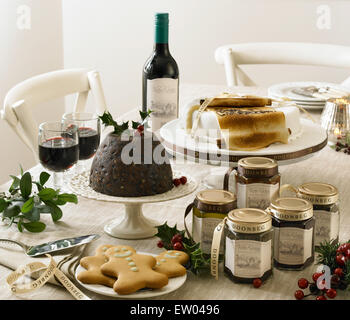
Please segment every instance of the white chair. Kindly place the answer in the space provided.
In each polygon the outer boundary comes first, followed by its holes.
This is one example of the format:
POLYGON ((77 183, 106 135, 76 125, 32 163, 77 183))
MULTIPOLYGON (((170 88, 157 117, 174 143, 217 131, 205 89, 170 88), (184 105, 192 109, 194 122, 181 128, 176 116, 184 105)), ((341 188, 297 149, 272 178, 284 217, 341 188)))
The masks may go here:
POLYGON ((77 93, 74 108, 74 112, 82 112, 85 108, 89 91, 91 91, 94 97, 97 113, 102 114, 107 108, 99 73, 96 71, 91 71, 84 69, 66 69, 42 74, 28 79, 14 86, 7 94, 4 101, 4 105, 1 111, 1 118, 5 120, 20 138, 29 148, 34 154, 36 160, 38 160, 37 154, 38 140, 38 126, 33 116, 32 111, 36 106, 42 103, 72 94, 77 93))
MULTIPOLYGON (((325 44, 286 42, 260 42, 256 43, 248 43, 224 45, 217 48, 215 52, 216 63, 223 64, 225 68, 226 80, 229 87, 237 85, 239 80, 244 86, 256 86, 254 82, 240 67, 240 65, 259 64, 282 64, 299 65, 322 66, 345 68, 350 68, 350 47, 346 46, 325 44)), ((350 85, 350 76, 341 84, 344 85, 350 85)))

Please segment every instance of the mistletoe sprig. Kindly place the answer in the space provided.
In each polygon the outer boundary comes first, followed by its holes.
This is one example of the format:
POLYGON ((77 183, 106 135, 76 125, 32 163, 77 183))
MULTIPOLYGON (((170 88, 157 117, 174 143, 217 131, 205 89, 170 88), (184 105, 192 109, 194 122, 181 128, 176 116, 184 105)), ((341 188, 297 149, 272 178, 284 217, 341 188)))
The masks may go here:
POLYGON ((22 167, 20 178, 16 176, 11 175, 13 181, 7 193, 0 193, 0 212, 2 221, 6 221, 9 227, 17 223, 17 228, 21 233, 25 229, 30 232, 40 233, 46 228, 46 224, 40 221, 41 214, 50 214, 52 218, 53 222, 60 220, 63 214, 60 207, 69 202, 77 204, 78 200, 76 194, 60 193, 60 190, 56 190, 44 186, 50 177, 50 174, 44 171, 40 173, 39 181, 33 181, 32 177, 29 172, 23 173, 22 167))
POLYGON ((158 246, 163 247, 168 250, 172 250, 174 249, 178 250, 182 250, 189 255, 190 259, 189 269, 196 275, 209 270, 210 268, 210 259, 205 257, 200 247, 200 243, 196 243, 191 239, 187 237, 184 230, 181 231, 177 229, 177 226, 171 227, 165 222, 163 225, 157 226, 157 232, 156 236, 160 238, 160 243, 159 241, 158 246), (175 243, 181 243, 182 247, 177 248, 175 243))
MULTIPOLYGON (((129 121, 124 122, 120 125, 114 120, 112 115, 107 111, 105 111, 103 115, 99 117, 105 126, 105 127, 109 126, 113 126, 114 128, 113 134, 115 134, 119 135, 129 128, 129 121)), ((141 122, 138 122, 132 121, 132 128, 135 129, 139 129, 140 126, 144 126, 144 125, 147 121, 152 111, 150 110, 146 112, 139 111, 140 116, 141 118, 141 122)))

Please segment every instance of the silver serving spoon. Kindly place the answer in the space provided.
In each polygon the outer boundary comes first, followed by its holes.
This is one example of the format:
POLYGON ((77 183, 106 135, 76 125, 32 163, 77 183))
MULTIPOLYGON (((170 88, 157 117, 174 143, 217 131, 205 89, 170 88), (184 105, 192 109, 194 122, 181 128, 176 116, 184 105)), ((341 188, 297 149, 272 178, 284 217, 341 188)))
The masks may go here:
POLYGON ((101 237, 97 234, 90 234, 92 235, 78 236, 80 237, 69 238, 53 241, 41 244, 34 246, 29 246, 21 242, 8 239, 0 239, 0 242, 7 243, 16 244, 22 248, 27 255, 33 257, 46 254, 47 253, 55 252, 61 250, 67 249, 73 247, 89 243, 101 237))

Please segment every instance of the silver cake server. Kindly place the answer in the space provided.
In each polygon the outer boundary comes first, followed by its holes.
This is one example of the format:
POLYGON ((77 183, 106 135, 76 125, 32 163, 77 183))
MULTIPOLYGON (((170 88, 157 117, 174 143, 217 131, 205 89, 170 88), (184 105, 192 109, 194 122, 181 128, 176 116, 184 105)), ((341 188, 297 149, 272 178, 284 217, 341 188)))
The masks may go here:
POLYGON ((34 246, 29 246, 21 242, 7 239, 0 239, 0 242, 7 243, 13 243, 19 245, 25 251, 26 255, 33 257, 57 251, 62 250, 81 245, 86 244, 100 238, 100 235, 96 234, 87 235, 71 238, 62 239, 41 244, 34 246))

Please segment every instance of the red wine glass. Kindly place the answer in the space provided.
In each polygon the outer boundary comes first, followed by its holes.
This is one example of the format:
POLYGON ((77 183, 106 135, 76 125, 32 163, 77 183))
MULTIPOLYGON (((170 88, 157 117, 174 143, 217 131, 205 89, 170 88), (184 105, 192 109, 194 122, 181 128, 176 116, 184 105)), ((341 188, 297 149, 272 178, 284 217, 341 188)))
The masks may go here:
POLYGON ((78 171, 81 172, 89 170, 88 164, 95 154, 100 144, 101 126, 99 116, 93 113, 83 112, 74 112, 72 113, 65 113, 62 119, 65 124, 69 127, 76 127, 78 131, 79 141, 79 154, 78 171))
POLYGON ((79 156, 79 142, 77 128, 69 127, 60 121, 61 122, 47 122, 40 124, 39 129, 38 143, 39 147, 38 154, 39 152, 39 159, 42 166, 52 172, 53 172, 53 184, 55 189, 60 189, 63 185, 63 172, 64 172, 72 167, 78 162, 79 156))

